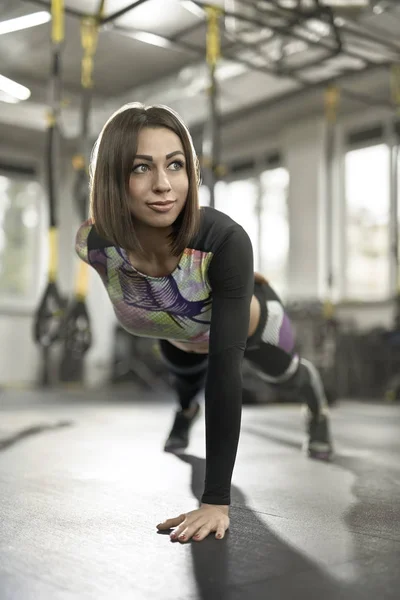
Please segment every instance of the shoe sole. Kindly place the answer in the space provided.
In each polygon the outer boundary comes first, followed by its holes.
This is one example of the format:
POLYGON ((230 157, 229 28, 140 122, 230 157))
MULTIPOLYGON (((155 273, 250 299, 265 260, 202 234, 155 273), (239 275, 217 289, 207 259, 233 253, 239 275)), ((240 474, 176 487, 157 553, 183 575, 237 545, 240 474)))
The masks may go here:
POLYGON ((330 461, 334 458, 334 452, 332 449, 326 450, 314 450, 307 448, 307 454, 309 458, 317 460, 325 461, 329 462, 330 461))
POLYGON ((174 446, 164 446, 164 452, 169 453, 174 453, 176 454, 181 452, 185 450, 188 446, 188 444, 184 445, 174 446))

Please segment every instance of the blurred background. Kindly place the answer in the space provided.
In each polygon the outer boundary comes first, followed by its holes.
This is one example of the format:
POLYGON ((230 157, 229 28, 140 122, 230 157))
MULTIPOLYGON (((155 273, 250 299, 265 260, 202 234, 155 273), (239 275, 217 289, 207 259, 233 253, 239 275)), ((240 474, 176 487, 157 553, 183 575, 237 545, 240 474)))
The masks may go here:
MULTIPOLYGON (((81 266, 74 250, 75 232, 87 214, 87 168, 91 147, 106 119, 125 102, 163 103, 177 110, 190 128, 202 167, 201 204, 213 206, 231 216, 246 229, 253 243, 256 270, 262 272, 285 300, 297 330, 299 349, 321 368, 332 403, 338 398, 376 399, 382 402, 397 402, 400 367, 399 236, 400 52, 400 6, 396 0, 220 0, 209 3, 185 0, 58 0, 0 1, 0 386, 26 388, 72 386, 88 389, 121 384, 162 392, 169 384, 153 340, 137 339, 119 329, 99 277, 81 266)), ((264 394, 260 401, 274 399, 264 394)))

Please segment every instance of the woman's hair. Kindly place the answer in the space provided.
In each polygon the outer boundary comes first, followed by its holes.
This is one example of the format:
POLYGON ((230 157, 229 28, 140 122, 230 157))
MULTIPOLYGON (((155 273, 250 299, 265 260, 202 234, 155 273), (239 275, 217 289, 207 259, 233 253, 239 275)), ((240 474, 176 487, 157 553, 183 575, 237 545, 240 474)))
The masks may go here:
POLYGON ((147 107, 139 103, 132 103, 122 107, 111 116, 104 126, 94 146, 91 158, 90 173, 90 215, 100 236, 127 250, 140 250, 141 246, 135 233, 134 220, 130 212, 131 200, 129 194, 129 182, 134 158, 137 152, 139 132, 144 128, 167 128, 177 134, 181 141, 184 151, 189 184, 186 202, 179 217, 174 224, 171 239, 171 251, 178 256, 198 231, 200 216, 198 197, 198 190, 200 178, 198 161, 190 133, 178 114, 166 106, 156 105, 147 107))

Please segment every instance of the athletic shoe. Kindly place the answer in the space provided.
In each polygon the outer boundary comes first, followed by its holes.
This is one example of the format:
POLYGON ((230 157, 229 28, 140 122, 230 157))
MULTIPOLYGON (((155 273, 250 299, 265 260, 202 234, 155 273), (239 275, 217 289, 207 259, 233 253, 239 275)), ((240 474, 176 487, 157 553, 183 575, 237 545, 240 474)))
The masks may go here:
POLYGON ((328 416, 323 413, 318 416, 308 413, 307 426, 307 434, 308 438, 306 442, 306 447, 308 455, 311 458, 322 460, 332 460, 334 452, 330 433, 329 420, 328 416))
POLYGON ((175 417, 173 425, 164 446, 164 451, 169 452, 174 452, 185 449, 189 443, 189 433, 192 426, 199 416, 201 411, 200 406, 197 402, 196 405, 196 409, 192 417, 187 417, 182 410, 177 411, 175 417))

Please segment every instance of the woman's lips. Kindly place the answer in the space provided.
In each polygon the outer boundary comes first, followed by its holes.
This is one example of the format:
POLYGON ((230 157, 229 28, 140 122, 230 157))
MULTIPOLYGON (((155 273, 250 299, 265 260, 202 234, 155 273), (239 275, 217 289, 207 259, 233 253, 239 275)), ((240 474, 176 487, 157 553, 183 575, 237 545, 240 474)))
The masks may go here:
POLYGON ((153 210, 157 212, 168 212, 172 208, 175 203, 175 201, 166 201, 168 202, 163 202, 149 203, 148 206, 153 210))

